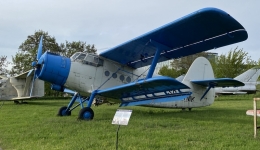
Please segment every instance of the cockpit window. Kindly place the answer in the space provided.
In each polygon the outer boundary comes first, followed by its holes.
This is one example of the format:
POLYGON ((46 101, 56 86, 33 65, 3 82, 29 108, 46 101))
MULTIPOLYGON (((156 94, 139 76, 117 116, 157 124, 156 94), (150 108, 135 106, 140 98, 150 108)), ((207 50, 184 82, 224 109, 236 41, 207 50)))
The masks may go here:
POLYGON ((99 56, 98 55, 85 53, 78 52, 76 53, 70 57, 72 61, 76 61, 81 62, 84 64, 90 65, 98 67, 99 66, 103 66, 103 64, 104 60, 99 58, 99 56))
POLYGON ((86 56, 87 55, 83 53, 81 54, 75 59, 79 60, 83 60, 86 56))
POLYGON ((94 64, 94 57, 92 55, 88 55, 85 60, 89 62, 93 62, 94 64))
POLYGON ((74 60, 82 53, 78 52, 74 54, 70 57, 72 61, 73 60, 74 60))
POLYGON ((103 60, 101 59, 96 55, 88 54, 86 58, 85 59, 85 63, 91 65, 98 67, 99 66, 103 66, 103 60))

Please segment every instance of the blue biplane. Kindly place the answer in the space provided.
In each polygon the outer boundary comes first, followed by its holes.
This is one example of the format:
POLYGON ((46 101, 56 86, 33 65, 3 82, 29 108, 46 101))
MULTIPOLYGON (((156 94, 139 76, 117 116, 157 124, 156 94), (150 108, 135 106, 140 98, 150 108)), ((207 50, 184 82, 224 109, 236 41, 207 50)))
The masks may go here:
POLYGON ((243 83, 232 79, 214 79, 214 75, 210 64, 205 59, 201 58, 192 65, 183 82, 178 81, 173 78, 162 76, 153 77, 154 70, 158 62, 166 61, 171 59, 175 59, 239 42, 246 40, 248 36, 247 32, 242 25, 226 12, 216 8, 205 8, 199 10, 140 36, 115 47, 107 50, 98 55, 82 52, 78 52, 69 58, 48 52, 42 53, 42 43, 43 37, 41 37, 37 56, 37 61, 33 62, 33 69, 28 74, 34 74, 34 80, 37 78, 52 83, 52 89, 58 91, 72 93, 73 97, 67 106, 61 107, 58 113, 59 116, 69 116, 74 108, 81 106, 82 108, 79 113, 79 119, 90 120, 94 118, 94 113, 91 108, 93 101, 96 96, 102 96, 112 98, 121 103, 121 106, 146 105, 156 106, 162 103, 162 107, 170 102, 177 102, 171 107, 182 108, 189 108, 210 105, 205 101, 214 100, 214 87, 219 86, 243 86, 243 83), (201 105, 190 103, 184 106, 183 102, 194 102, 197 98, 201 105), (149 66, 148 72, 142 68, 145 66, 149 66), (91 93, 90 97, 85 98, 86 93, 91 93), (76 100, 80 101, 77 105, 73 106, 76 100), (85 102, 88 104, 84 107, 85 102))

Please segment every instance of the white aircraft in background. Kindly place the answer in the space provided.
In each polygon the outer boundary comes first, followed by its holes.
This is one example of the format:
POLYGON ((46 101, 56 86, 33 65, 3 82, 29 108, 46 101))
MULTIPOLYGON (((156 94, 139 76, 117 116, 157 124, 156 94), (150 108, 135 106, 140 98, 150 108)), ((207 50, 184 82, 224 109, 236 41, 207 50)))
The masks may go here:
POLYGON ((230 95, 247 94, 255 94, 257 90, 256 88, 257 82, 257 80, 260 74, 260 67, 253 67, 240 75, 234 78, 234 79, 242 82, 246 85, 239 87, 219 87, 215 88, 216 95, 230 95))
MULTIPOLYGON (((255 94, 257 90, 256 88, 257 82, 257 80, 260 74, 260 67, 254 67, 250 69, 236 77, 234 79, 242 82, 246 85, 242 86, 236 87, 216 87, 215 90, 216 96, 221 95, 230 95, 247 94, 255 94)), ((178 77, 175 79, 182 82, 185 76, 185 75, 182 75, 178 77)))
POLYGON ((19 99, 22 103, 24 99, 32 99, 30 98, 40 97, 44 96, 44 81, 40 80, 36 78, 34 82, 33 77, 32 73, 28 76, 26 75, 30 72, 28 71, 13 77, 7 78, 9 77, 0 76, 0 100, 11 100, 15 102, 15 103, 19 103, 19 99))
POLYGON ((116 102, 120 102, 122 106, 147 105, 152 105, 159 103, 178 101, 183 101, 174 104, 174 107, 183 108, 189 108, 205 106, 209 105, 214 99, 214 87, 219 86, 240 86, 245 85, 239 81, 232 79, 225 78, 221 79, 214 79, 212 68, 203 58, 198 59, 191 68, 185 77, 183 83, 173 78, 162 76, 152 77, 157 63, 160 62, 181 57, 243 41, 248 38, 247 33, 243 26, 228 14, 220 9, 212 8, 204 8, 174 21, 120 45, 103 52, 98 55, 82 52, 75 53, 70 59, 50 52, 46 52, 42 55, 42 43, 43 37, 40 38, 40 42, 37 54, 37 61, 33 63, 33 69, 28 73, 28 77, 33 74, 33 82, 36 78, 52 83, 52 89, 63 92, 74 94, 68 105, 60 108, 58 114, 60 116, 69 116, 76 107, 81 106, 78 118, 84 120, 92 120, 94 116, 91 106, 95 97, 100 96, 111 98, 116 102), (143 68, 144 66, 150 66, 147 73, 143 68), (90 98, 82 98, 90 93, 90 98), (74 106, 76 100, 81 101, 74 106), (183 103, 188 100, 191 103, 183 103), (85 101, 87 104, 86 108, 84 105, 85 101))

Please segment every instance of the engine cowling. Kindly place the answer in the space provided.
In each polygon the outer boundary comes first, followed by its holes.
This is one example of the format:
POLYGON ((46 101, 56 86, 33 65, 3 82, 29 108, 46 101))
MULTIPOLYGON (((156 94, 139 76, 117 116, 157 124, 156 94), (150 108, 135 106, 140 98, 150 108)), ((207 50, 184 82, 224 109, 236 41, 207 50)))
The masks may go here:
POLYGON ((65 57, 49 52, 45 52, 41 57, 38 62, 39 65, 40 63, 40 67, 37 68, 36 73, 37 77, 42 80, 49 82, 53 84, 62 86, 65 84, 69 74, 71 63, 71 62, 70 58, 65 57))

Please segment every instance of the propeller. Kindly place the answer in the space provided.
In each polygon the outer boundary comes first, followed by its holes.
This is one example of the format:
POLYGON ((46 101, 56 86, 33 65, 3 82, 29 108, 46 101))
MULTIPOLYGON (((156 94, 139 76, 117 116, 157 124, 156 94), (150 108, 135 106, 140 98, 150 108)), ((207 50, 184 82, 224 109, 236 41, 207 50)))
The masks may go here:
POLYGON ((32 83, 31 85, 30 98, 32 95, 34 84, 36 77, 36 70, 40 68, 41 64, 40 65, 39 61, 42 55, 42 48, 43 34, 40 38, 40 40, 38 48, 36 57, 36 61, 33 61, 32 64, 33 69, 31 69, 27 75, 28 78, 32 73, 34 73, 32 83))

